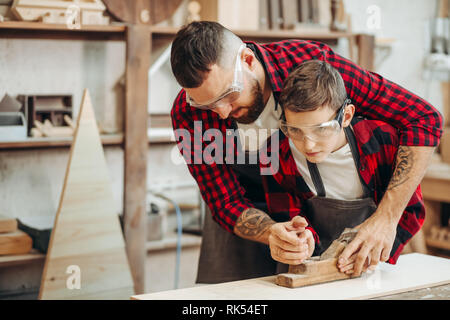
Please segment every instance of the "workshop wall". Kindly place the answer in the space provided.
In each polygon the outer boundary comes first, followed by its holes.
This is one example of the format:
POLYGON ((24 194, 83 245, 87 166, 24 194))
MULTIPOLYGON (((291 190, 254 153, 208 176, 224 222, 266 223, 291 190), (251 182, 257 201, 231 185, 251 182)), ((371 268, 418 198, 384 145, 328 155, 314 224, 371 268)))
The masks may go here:
POLYGON ((354 32, 374 34, 380 38, 391 38, 395 40, 391 46, 390 53, 385 53, 390 49, 377 48, 375 60, 376 72, 417 94, 428 101, 440 111, 442 111, 442 95, 439 79, 431 77, 425 69, 424 61, 429 53, 431 40, 430 27, 430 19, 435 16, 437 2, 420 0, 398 0, 394 1, 386 0, 345 0, 345 11, 352 16, 352 27, 354 32), (380 28, 372 28, 377 24, 368 20, 378 8, 380 9, 380 28))

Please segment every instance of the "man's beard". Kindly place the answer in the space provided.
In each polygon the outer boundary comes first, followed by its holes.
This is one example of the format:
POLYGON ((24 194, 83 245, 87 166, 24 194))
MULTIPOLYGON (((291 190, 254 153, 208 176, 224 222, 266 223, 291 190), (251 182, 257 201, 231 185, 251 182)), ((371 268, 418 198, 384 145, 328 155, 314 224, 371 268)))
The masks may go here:
POLYGON ((248 124, 252 123, 257 120, 257 119, 263 111, 265 107, 263 96, 263 92, 259 83, 256 79, 252 79, 253 83, 251 91, 252 96, 254 97, 253 101, 250 106, 246 106, 243 108, 247 109, 247 114, 244 115, 238 118, 232 118, 239 123, 248 124))

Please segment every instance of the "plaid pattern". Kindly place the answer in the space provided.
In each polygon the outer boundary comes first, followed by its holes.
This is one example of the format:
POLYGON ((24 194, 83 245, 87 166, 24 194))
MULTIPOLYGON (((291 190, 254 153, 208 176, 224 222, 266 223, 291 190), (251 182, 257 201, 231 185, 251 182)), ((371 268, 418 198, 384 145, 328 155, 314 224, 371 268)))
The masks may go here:
MULTIPOLYGON (((382 198, 395 168, 396 155, 399 144, 398 132, 390 125, 380 121, 363 119, 359 117, 353 119, 352 123, 358 147, 360 157, 357 169, 359 174, 370 191, 370 196, 378 206, 382 198)), ((311 221, 310 213, 303 209, 305 201, 314 195, 309 188, 299 173, 289 145, 289 139, 282 134, 279 148, 280 156, 280 169, 272 175, 263 176, 263 183, 269 214, 283 213, 289 214, 290 218, 299 215, 305 217, 307 221, 311 221)), ((396 263, 398 257, 404 246, 421 227, 425 217, 425 210, 420 185, 419 185, 409 202, 398 224, 396 236, 388 263, 396 263)), ((320 242, 320 236, 314 230, 314 226, 307 226, 312 232, 316 242, 320 242)))
MULTIPOLYGON (((356 106, 356 115, 361 115, 370 119, 386 121, 400 131, 400 144, 405 145, 430 146, 437 146, 442 133, 442 119, 440 115, 430 104, 396 84, 389 81, 375 73, 364 70, 350 61, 334 53, 331 48, 319 42, 296 40, 286 40, 284 41, 261 45, 252 42, 248 42, 264 66, 276 100, 278 98, 284 80, 293 69, 305 60, 314 59, 325 60, 338 70, 343 77, 349 97, 356 106)), ((194 145, 190 150, 191 155, 183 155, 192 157, 194 163, 188 165, 189 171, 196 180, 205 201, 209 207, 215 220, 226 229, 231 232, 239 215, 246 209, 254 205, 244 196, 245 192, 231 167, 225 164, 195 164, 202 151, 209 143, 205 143, 201 145, 194 145)), ((225 146, 226 128, 235 128, 235 122, 230 119, 222 120, 216 113, 193 108, 186 102, 184 89, 176 97, 171 113, 172 122, 176 138, 180 140, 180 133, 177 129, 184 129, 194 138, 194 121, 201 121, 202 127, 200 134, 211 128, 216 128, 223 133, 225 146)), ((180 148, 183 143, 178 143, 180 148)))

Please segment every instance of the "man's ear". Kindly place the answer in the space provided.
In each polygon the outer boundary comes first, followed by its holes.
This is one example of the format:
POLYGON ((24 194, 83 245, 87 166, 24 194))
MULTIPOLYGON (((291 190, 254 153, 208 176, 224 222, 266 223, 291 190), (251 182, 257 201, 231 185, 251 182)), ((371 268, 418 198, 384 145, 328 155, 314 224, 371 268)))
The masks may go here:
POLYGON ((355 106, 352 104, 350 104, 345 107, 345 109, 343 119, 343 127, 345 127, 349 126, 354 115, 355 111, 355 106))
POLYGON ((254 71, 256 67, 256 58, 252 50, 248 48, 245 48, 241 54, 242 62, 248 66, 249 70, 254 71))

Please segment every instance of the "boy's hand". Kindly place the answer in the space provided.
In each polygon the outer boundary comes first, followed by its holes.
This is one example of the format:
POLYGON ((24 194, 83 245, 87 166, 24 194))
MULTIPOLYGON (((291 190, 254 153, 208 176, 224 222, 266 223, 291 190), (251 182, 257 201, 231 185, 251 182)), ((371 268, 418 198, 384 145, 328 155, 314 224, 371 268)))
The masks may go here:
POLYGON ((315 244, 313 236, 310 230, 306 229, 307 223, 304 218, 298 216, 289 221, 290 222, 277 223, 271 226, 269 238, 269 246, 271 251, 271 255, 273 259, 279 262, 292 265, 296 265, 302 263, 303 261, 311 256, 314 250, 315 244))

